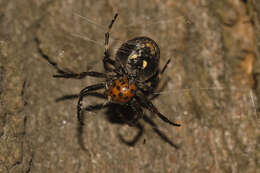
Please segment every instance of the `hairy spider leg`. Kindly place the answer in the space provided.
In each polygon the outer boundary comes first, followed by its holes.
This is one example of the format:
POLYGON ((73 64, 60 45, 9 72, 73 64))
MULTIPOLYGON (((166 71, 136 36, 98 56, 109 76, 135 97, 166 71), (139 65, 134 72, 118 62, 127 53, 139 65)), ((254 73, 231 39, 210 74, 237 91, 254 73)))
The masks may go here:
POLYGON ((84 108, 85 111, 89 111, 98 110, 108 106, 111 105, 111 102, 106 102, 104 103, 92 105, 86 106, 88 107, 84 108))
POLYGON ((106 74, 98 72, 90 71, 87 72, 75 73, 62 72, 64 73, 60 74, 53 75, 53 77, 58 78, 69 78, 78 79, 82 79, 86 77, 86 76, 90 76, 100 78, 106 78, 107 76, 106 74))
MULTIPOLYGON (((66 95, 58 98, 54 101, 58 102, 66 100, 74 99, 79 97, 79 94, 72 94, 70 95, 66 95)), ((89 96, 93 96, 98 98, 107 99, 107 98, 104 94, 96 92, 92 92, 87 95, 89 96)))
POLYGON ((77 104, 77 116, 78 120, 81 125, 84 125, 84 123, 82 119, 82 105, 83 97, 87 95, 87 93, 88 95, 90 91, 94 91, 100 89, 105 88, 106 84, 104 83, 100 83, 98 84, 97 84, 85 87, 86 88, 82 89, 79 95, 78 103, 77 104))
MULTIPOLYGON (((58 78, 68 78, 81 79, 87 76, 100 77, 105 78, 107 77, 106 74, 97 72, 90 72, 92 71, 87 72, 77 73, 79 74, 71 72, 67 72, 59 68, 56 62, 53 61, 46 55, 44 53, 39 47, 38 49, 39 51, 42 55, 49 63, 50 64, 56 69, 59 74, 53 75, 53 77, 58 78)), ((39 40, 37 39, 36 40, 36 41, 39 45, 39 40)))
MULTIPOLYGON (((97 72, 86 72, 78 73, 66 72, 57 67, 56 63, 50 63, 59 71, 57 72, 61 74, 53 75, 53 77, 58 78, 68 78, 81 79, 87 76, 99 77, 104 78, 106 77, 106 74, 101 73, 97 72)), ((116 18, 117 18, 118 14, 116 13, 109 26, 108 25, 108 30, 105 34, 105 49, 103 61, 104 65, 104 68, 108 71, 113 71, 117 73, 118 73, 116 70, 110 69, 107 63, 108 63, 114 66, 115 65, 115 61, 110 58, 109 51, 109 34, 114 22, 115 22, 116 18)))
POLYGON ((135 98, 138 102, 151 112, 155 113, 160 119, 174 126, 180 126, 182 125, 172 122, 157 110, 157 108, 153 105, 151 101, 149 101, 142 93, 142 96, 140 96, 136 95, 135 98))
POLYGON ((109 26, 108 25, 108 29, 106 33, 105 34, 105 48, 103 60, 104 67, 106 71, 115 71, 109 67, 108 63, 114 66, 115 66, 115 61, 110 58, 109 47, 109 43, 110 31, 118 15, 117 13, 116 13, 109 26))
POLYGON ((175 148, 178 149, 179 147, 175 144, 164 134, 159 130, 157 125, 149 118, 145 115, 143 116, 143 120, 149 124, 153 127, 153 131, 158 135, 165 141, 170 145, 175 148))
POLYGON ((168 66, 168 65, 171 61, 171 58, 169 58, 163 68, 160 72, 161 76, 162 75, 168 66))

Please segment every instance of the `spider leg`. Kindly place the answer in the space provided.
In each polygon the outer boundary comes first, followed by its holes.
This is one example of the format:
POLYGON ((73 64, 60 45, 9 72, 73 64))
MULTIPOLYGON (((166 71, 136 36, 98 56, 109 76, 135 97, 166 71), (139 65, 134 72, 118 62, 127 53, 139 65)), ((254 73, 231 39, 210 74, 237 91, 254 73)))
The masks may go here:
MULTIPOLYGON (((168 66, 168 65, 171 61, 171 58, 169 58, 163 68, 158 75, 159 75, 158 78, 159 81, 160 79, 162 76, 162 75, 165 71, 168 66)), ((158 93, 153 94, 153 96, 148 100, 152 100, 159 96, 161 91, 167 86, 165 85, 163 85, 161 89, 158 89, 160 90, 156 92, 158 93)), ((167 85, 168 80, 166 83, 167 85)))
POLYGON ((149 118, 147 117, 149 116, 144 115, 143 118, 143 120, 149 124, 153 127, 153 131, 159 135, 163 140, 173 147, 177 149, 180 148, 170 140, 164 133, 159 130, 157 125, 149 118))
MULTIPOLYGON (((79 125, 77 130, 78 132, 78 141, 81 147, 84 151, 88 151, 88 150, 85 146, 83 136, 83 126, 79 125)), ((88 106, 85 108, 83 108, 87 111, 90 111, 97 110, 101 109, 107 106, 109 106, 110 103, 106 102, 108 103, 100 104, 92 105, 88 106)), ((82 121, 84 121, 84 117, 82 117, 82 121)), ((90 94, 92 94, 91 92, 90 94)))
POLYGON ((169 58, 163 68, 160 72, 161 76, 162 75, 168 66, 169 62, 170 64, 171 58, 169 58))
POLYGON ((63 73, 59 74, 53 75, 54 78, 71 78, 78 79, 82 79, 87 76, 90 76, 100 78, 106 78, 107 76, 107 74, 102 73, 98 72, 90 71, 89 72, 75 73, 61 72, 63 73))
MULTIPOLYGON (((58 67, 57 63, 51 60, 48 56, 44 54, 42 50, 39 48, 38 48, 40 53, 48 62, 50 64, 56 69, 59 74, 55 75, 53 75, 53 77, 58 78, 68 78, 81 79, 87 76, 91 76, 95 77, 106 78, 107 76, 107 75, 102 73, 96 72, 90 72, 92 71, 87 72, 77 73, 67 72, 58 67)), ((37 44, 40 41, 36 39, 37 44)))
POLYGON ((158 74, 160 79, 161 77, 161 76, 165 71, 168 66, 168 65, 171 61, 171 58, 169 58, 161 71, 158 70, 155 74, 145 81, 145 83, 150 82, 152 80, 153 80, 158 77, 158 74))
POLYGON ((157 109, 152 103, 152 102, 147 99, 144 95, 140 96, 136 95, 135 98, 137 101, 138 102, 145 107, 145 108, 154 113, 157 115, 158 115, 159 118, 168 123, 174 126, 179 126, 181 125, 173 122, 172 122, 157 110, 157 109))
POLYGON ((153 93, 153 92, 157 86, 162 75, 165 71, 168 66, 169 62, 170 64, 171 59, 168 59, 162 70, 160 72, 159 70, 152 76, 144 82, 138 82, 139 89, 143 91, 144 92, 153 93), (150 81, 150 85, 148 84, 150 81))
POLYGON ((143 83, 144 82, 139 82, 138 84, 138 88, 143 92, 147 92, 153 95, 149 100, 152 100, 158 96, 159 96, 159 92, 167 85, 165 85, 158 91, 156 92, 158 93, 154 93, 154 91, 157 87, 161 77, 162 77, 162 75, 165 71, 168 66, 169 62, 170 64, 171 59, 168 59, 166 63, 161 71, 158 70, 153 76, 148 79, 143 83), (148 84, 150 81, 150 85, 148 84))
POLYGON ((162 93, 165 88, 166 88, 167 84, 168 81, 164 82, 166 83, 162 83, 164 84, 160 87, 162 88, 156 89, 157 90, 153 92, 150 97, 149 100, 153 100, 158 97, 161 93, 161 91, 162 93))
POLYGON ((79 95, 79 97, 77 107, 77 116, 78 120, 81 125, 84 125, 82 118, 82 105, 83 97, 89 94, 90 91, 94 91, 100 89, 105 88, 106 84, 105 86, 105 83, 102 83, 93 85, 89 86, 85 87, 87 88, 82 89, 79 95))
POLYGON ((105 70, 109 71, 113 71, 109 66, 108 64, 110 64, 114 66, 115 66, 115 61, 110 58, 109 49, 109 41, 110 31, 118 15, 117 13, 116 13, 109 26, 108 25, 108 29, 106 33, 105 34, 105 49, 104 53, 103 62, 105 70))
MULTIPOLYGON (((79 97, 79 94, 71 94, 69 95, 65 95, 56 99, 55 101, 58 102, 66 100, 75 99, 79 97)), ((88 96, 92 96, 105 99, 107 98, 104 94, 96 92, 92 92, 88 94, 88 96)))
POLYGON ((86 111, 92 111, 101 109, 110 105, 112 103, 110 102, 105 102, 105 103, 93 105, 90 105, 83 109, 86 111))

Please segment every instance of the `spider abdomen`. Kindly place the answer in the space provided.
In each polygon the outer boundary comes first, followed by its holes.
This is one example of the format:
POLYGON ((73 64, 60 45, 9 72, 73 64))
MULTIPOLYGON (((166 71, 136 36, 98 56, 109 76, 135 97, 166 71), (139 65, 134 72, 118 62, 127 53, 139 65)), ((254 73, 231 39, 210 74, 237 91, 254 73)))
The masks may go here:
POLYGON ((118 50, 116 56, 116 61, 123 65, 130 74, 139 80, 144 81, 148 79, 152 76, 158 71, 160 56, 160 51, 158 46, 155 41, 150 38, 146 37, 136 37, 122 44, 121 46, 118 50))
POLYGON ((136 89, 136 88, 135 84, 133 84, 129 83, 129 82, 125 76, 114 81, 112 85, 110 86, 106 92, 106 94, 108 98, 111 102, 118 103, 126 103, 131 100, 131 98, 135 95, 136 89))

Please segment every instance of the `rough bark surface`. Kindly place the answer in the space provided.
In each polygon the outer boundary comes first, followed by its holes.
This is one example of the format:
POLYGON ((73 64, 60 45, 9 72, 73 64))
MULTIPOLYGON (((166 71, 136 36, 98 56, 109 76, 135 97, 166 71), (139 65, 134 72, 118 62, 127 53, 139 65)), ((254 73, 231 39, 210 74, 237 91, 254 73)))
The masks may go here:
MULTIPOLYGON (((234 172, 249 173, 260 172, 260 119, 258 102, 260 91, 260 5, 254 0, 197 0, 131 1, 111 0, 107 1, 85 0, 0 0, 0 173, 33 172, 37 173, 64 172, 162 172, 195 172, 202 173, 206 172, 227 173, 234 172), (51 76, 58 73, 51 62, 64 70, 78 72, 90 70, 103 71, 102 60, 104 49, 104 34, 115 12, 120 14, 112 29, 110 44, 112 56, 123 42, 137 36, 148 36, 157 42, 161 51, 161 68, 170 56, 172 61, 165 73, 162 82, 165 86, 160 95, 153 102, 163 114, 171 120, 181 124, 181 128, 170 126, 146 111, 147 117, 157 125, 158 129, 152 127, 147 121, 139 120, 145 130, 134 146, 127 146, 121 139, 132 140, 138 132, 138 129, 111 119, 111 113, 105 109, 93 112, 85 113, 85 126, 81 129, 78 125, 76 117, 76 108, 77 98, 61 99, 65 96, 77 95, 82 88, 100 81, 88 76, 85 80, 65 79, 56 79, 51 76)), ((89 97, 84 100, 84 106, 105 101, 95 97, 89 97)))

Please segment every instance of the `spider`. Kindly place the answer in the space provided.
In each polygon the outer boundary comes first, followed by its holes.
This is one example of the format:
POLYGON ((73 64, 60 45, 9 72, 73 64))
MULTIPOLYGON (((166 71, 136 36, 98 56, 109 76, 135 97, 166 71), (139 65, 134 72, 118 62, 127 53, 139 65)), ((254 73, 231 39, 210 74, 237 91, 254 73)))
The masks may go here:
MULTIPOLYGON (((88 86, 81 90, 78 97, 77 110, 77 118, 80 125, 84 125, 82 116, 83 108, 82 103, 84 97, 90 94, 99 94, 96 90, 104 89, 106 91, 102 94, 107 100, 104 104, 92 105, 85 108, 86 111, 90 111, 96 109, 97 107, 102 108, 107 106, 112 103, 129 106, 132 109, 139 114, 134 120, 135 123, 142 115, 141 107, 143 107, 154 113, 165 122, 175 126, 179 126, 181 125, 171 121, 162 114, 158 110, 153 104, 147 96, 152 95, 155 87, 154 81, 156 81, 160 75, 162 75, 170 62, 170 58, 160 72, 159 68, 160 52, 158 45, 151 38, 145 37, 137 37, 127 41, 121 45, 117 52, 114 60, 110 58, 109 47, 109 43, 110 31, 119 14, 116 13, 110 24, 106 33, 105 34, 105 48, 103 60, 103 63, 106 73, 90 71, 79 73, 66 72, 58 69, 58 74, 52 76, 56 78, 67 78, 82 79, 88 76, 105 79, 103 82, 88 86)), ((130 121, 126 121, 130 125, 132 125, 130 121)))

